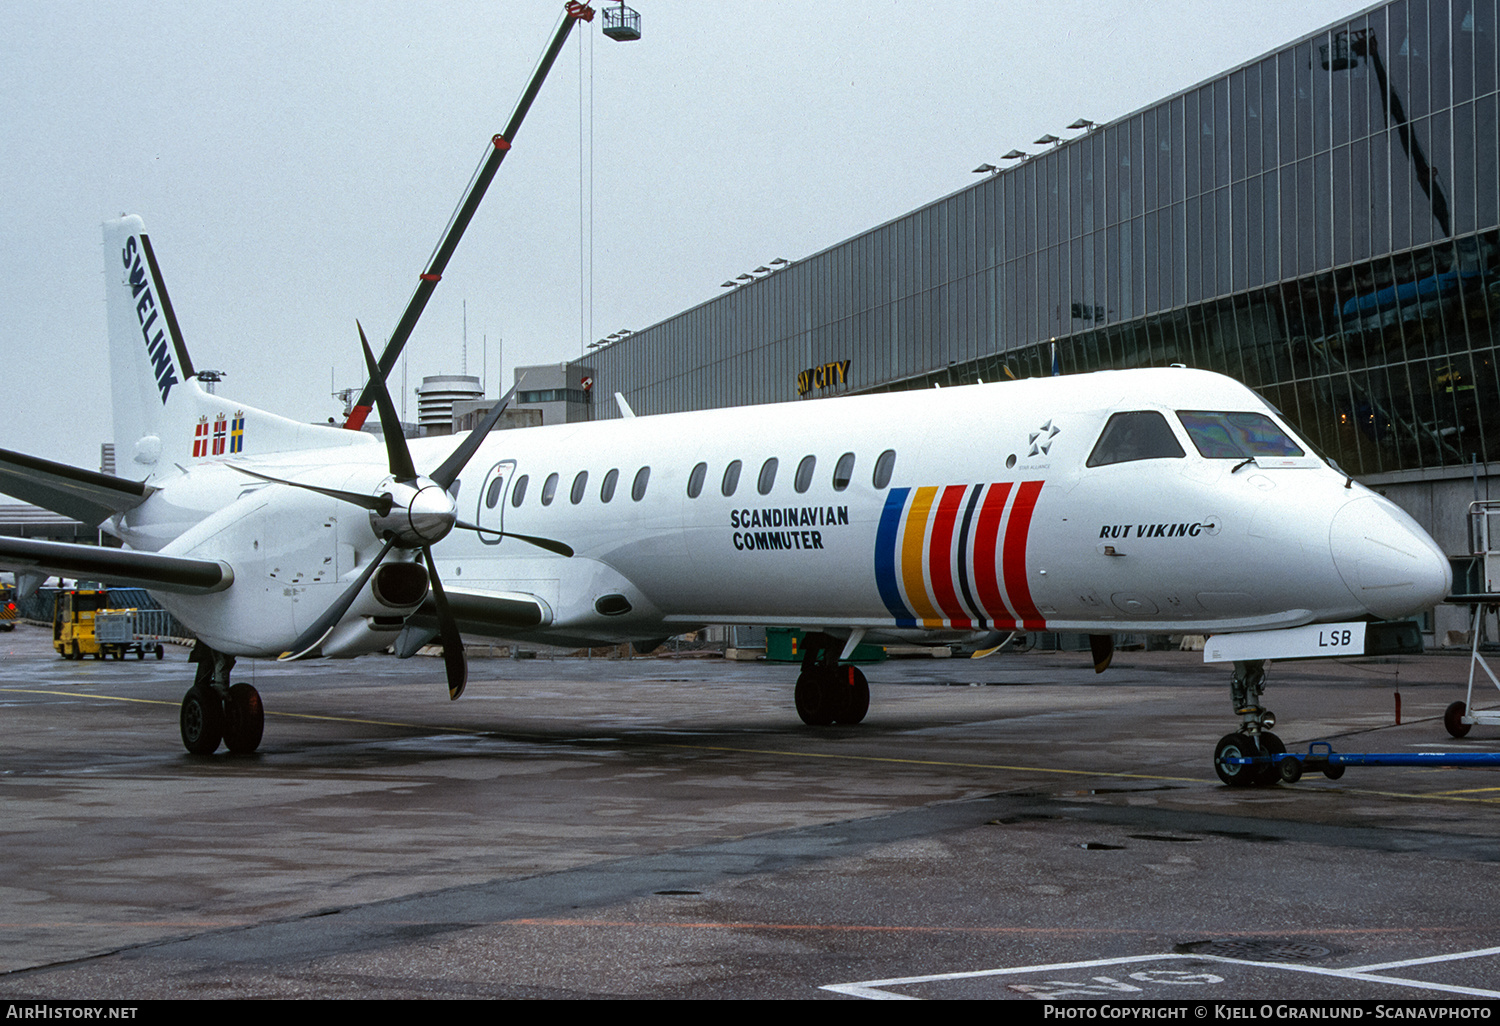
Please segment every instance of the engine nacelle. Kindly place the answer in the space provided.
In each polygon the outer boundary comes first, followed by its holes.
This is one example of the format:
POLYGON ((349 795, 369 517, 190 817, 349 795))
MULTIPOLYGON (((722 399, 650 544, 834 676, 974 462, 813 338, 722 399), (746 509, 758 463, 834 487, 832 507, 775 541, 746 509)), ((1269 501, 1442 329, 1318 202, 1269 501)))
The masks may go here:
MULTIPOLYGON (((162 550, 166 554, 221 560, 234 568, 235 582, 222 592, 200 596, 160 593, 161 603, 207 644, 226 654, 278 657, 332 606, 381 549, 364 510, 311 491, 272 486, 255 488, 194 526, 162 550)), ((381 649, 392 642, 403 623, 425 600, 429 583, 425 568, 419 563, 388 556, 321 647, 323 655, 349 656, 381 649)))
POLYGON ((381 650, 391 645, 405 624, 406 618, 418 608, 428 593, 429 583, 428 572, 420 563, 387 561, 380 566, 340 622, 332 629, 319 646, 322 656, 333 658, 345 658, 381 650))

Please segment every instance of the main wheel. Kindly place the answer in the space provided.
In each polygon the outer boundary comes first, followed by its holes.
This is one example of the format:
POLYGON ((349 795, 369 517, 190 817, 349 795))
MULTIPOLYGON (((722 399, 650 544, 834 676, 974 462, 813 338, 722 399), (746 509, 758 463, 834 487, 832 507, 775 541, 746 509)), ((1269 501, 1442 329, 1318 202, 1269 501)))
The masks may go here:
POLYGON ((1262 734, 1261 738, 1270 738, 1274 743, 1275 751, 1269 750, 1271 746, 1267 745, 1263 750, 1250 735, 1238 732, 1224 736, 1217 744, 1214 758, 1215 770, 1222 782, 1231 787, 1252 786, 1269 782, 1277 777, 1278 771, 1274 763, 1239 765, 1227 765, 1224 759, 1236 757, 1251 757, 1284 752, 1284 748, 1274 734, 1262 734))
POLYGON ((1466 706, 1464 702, 1454 702, 1446 708, 1443 718, 1445 728, 1450 735, 1455 738, 1463 738, 1470 732, 1472 724, 1461 722, 1466 712, 1466 706))
POLYGON ((804 723, 813 726, 825 726, 833 723, 835 718, 831 690, 827 685, 826 674, 818 669, 802 672, 797 681, 794 696, 797 712, 804 723))
POLYGON ((159 642, 155 647, 155 658, 159 661, 163 659, 164 648, 159 642))
POLYGON ((257 749, 263 735, 264 717, 262 702, 255 688, 244 682, 231 685, 225 707, 223 734, 225 745, 232 754, 251 754, 257 749))
POLYGON ((180 712, 180 732, 185 747, 191 754, 208 755, 217 750, 224 733, 224 703, 212 688, 196 685, 187 692, 182 701, 180 712))
POLYGON ((866 677, 859 668, 853 666, 839 667, 835 678, 835 689, 842 693, 841 698, 835 702, 836 713, 835 718, 838 723, 849 725, 858 724, 865 718, 869 707, 869 689, 866 677))

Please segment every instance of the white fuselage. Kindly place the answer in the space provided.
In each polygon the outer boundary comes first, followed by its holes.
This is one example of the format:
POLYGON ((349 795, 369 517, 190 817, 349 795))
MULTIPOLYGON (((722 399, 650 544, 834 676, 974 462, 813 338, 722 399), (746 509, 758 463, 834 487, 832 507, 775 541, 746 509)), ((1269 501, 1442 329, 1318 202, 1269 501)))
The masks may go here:
MULTIPOLYGON (((513 538, 456 529, 433 549, 439 574, 451 593, 533 596, 549 613, 538 628, 506 634, 575 643, 663 637, 706 623, 773 624, 886 631, 968 632, 1012 629, 1207 633, 1287 627, 1313 622, 1405 616, 1442 600, 1449 584, 1447 560, 1412 518, 1314 456, 1246 461, 1200 456, 1175 412, 1198 410, 1274 412, 1249 390, 1225 377, 1184 368, 1102 373, 495 432, 469 463, 456 486, 459 517, 485 528, 560 540, 577 552, 565 559, 513 538), (1147 410, 1162 412, 1184 451, 1181 457, 1085 465, 1112 413, 1147 410), (893 452, 889 481, 873 480, 878 460, 893 452), (740 462, 737 486, 725 495, 726 467, 740 462), (771 458, 779 464, 763 493, 763 469, 771 458), (644 493, 632 494, 645 467, 644 493)), ((234 568, 234 586, 213 596, 159 596, 183 621, 224 652, 273 655, 329 605, 379 548, 366 511, 333 498, 249 478, 219 456, 173 456, 171 469, 150 479, 157 493, 114 525, 130 547, 224 560, 234 568)), ((352 491, 369 490, 387 473, 384 447, 339 439, 336 447, 226 458, 276 477, 352 491)), ((419 472, 437 466, 459 440, 447 437, 410 442, 419 472)))

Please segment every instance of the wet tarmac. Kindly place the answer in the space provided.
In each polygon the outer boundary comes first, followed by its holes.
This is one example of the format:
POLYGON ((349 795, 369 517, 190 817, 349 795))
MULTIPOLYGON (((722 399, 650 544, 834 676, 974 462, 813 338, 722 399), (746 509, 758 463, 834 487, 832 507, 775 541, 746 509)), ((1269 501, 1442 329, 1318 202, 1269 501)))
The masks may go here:
MULTIPOLYGON (((965 998, 1410 999, 1500 997, 1500 774, 1491 769, 1352 768, 1337 782, 1312 772, 1296 785, 1226 789, 1210 766, 1214 742, 1232 728, 1226 670, 1190 653, 1123 653, 1097 678, 1085 654, 1003 654, 984 660, 904 659, 869 667, 871 712, 860 727, 805 728, 791 707, 795 668, 715 659, 474 659, 467 695, 448 703, 440 660, 369 657, 348 662, 240 663, 235 678, 256 684, 268 709, 264 744, 255 756, 190 757, 177 740, 178 703, 192 677, 182 648, 163 661, 64 662, 53 655, 45 629, 23 626, 0 642, 0 996, 13 999, 282 997, 965 998)), ((1500 727, 1449 739, 1439 718, 1464 691, 1465 657, 1433 655, 1402 660, 1275 664, 1266 696, 1289 751, 1326 738, 1339 751, 1500 751, 1500 727)))

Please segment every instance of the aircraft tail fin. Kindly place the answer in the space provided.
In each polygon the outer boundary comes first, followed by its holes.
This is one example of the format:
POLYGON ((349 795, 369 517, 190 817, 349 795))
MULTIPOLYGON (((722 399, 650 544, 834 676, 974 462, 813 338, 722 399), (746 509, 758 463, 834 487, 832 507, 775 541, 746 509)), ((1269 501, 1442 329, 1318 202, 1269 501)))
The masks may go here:
POLYGON ((107 313, 111 352, 112 393, 117 459, 123 477, 137 477, 149 473, 133 457, 150 454, 152 437, 159 454, 166 408, 172 392, 195 375, 141 218, 126 216, 104 224, 107 313))
POLYGON ((202 459, 223 459, 239 455, 373 442, 371 437, 335 428, 298 423, 209 392, 201 386, 185 344, 153 250, 140 217, 131 215, 104 223, 105 269, 117 472, 120 477, 139 481, 150 477, 159 463, 190 463, 202 459))

